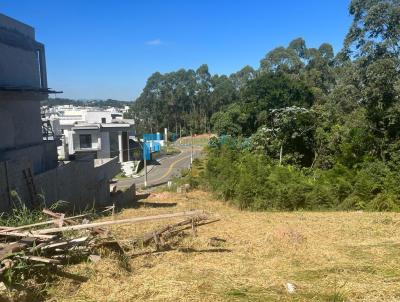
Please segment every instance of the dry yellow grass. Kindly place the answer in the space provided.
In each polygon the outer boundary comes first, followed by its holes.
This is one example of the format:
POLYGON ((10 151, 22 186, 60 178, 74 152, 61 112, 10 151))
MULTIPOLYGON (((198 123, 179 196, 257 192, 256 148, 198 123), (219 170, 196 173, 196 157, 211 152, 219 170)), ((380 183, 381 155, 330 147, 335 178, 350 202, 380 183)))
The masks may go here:
MULTIPOLYGON (((310 212, 277 213, 240 211, 212 198, 207 192, 195 191, 186 196, 169 193, 154 194, 142 203, 150 207, 123 210, 116 218, 123 218, 179 211, 185 209, 204 209, 222 218, 220 222, 200 227, 197 237, 185 237, 173 251, 151 253, 151 249, 133 251, 137 255, 128 260, 132 271, 122 268, 117 259, 105 258, 96 264, 87 263, 69 267, 68 271, 89 277, 89 281, 81 283, 63 279, 50 290, 51 296, 57 301, 400 301, 400 237, 399 233, 400 215, 393 213, 331 212, 324 213, 310 212), (209 239, 216 236, 227 240, 219 246, 211 246, 209 239), (284 286, 289 282, 295 285, 296 292, 290 295, 284 286), (178 203, 171 207, 152 207, 150 203, 178 203)), ((118 239, 125 240, 166 223, 166 221, 139 225, 114 226, 113 231, 118 239)))

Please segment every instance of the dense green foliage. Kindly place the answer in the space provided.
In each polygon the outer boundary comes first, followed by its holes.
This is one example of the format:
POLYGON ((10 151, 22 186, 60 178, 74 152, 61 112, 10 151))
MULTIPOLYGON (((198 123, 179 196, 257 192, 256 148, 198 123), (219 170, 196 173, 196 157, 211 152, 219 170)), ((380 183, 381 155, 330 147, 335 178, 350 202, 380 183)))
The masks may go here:
POLYGON ((334 209, 346 210, 353 209, 362 210, 395 211, 400 210, 400 189, 398 185, 400 178, 400 169, 394 169, 387 164, 378 160, 362 163, 356 168, 350 168, 339 163, 328 169, 309 168, 290 165, 281 165, 275 160, 268 157, 263 153, 246 150, 235 139, 220 146, 210 148, 208 158, 203 176, 207 186, 218 193, 224 200, 231 201, 239 207, 243 209, 266 210, 284 210, 317 209, 321 210, 334 209))
POLYGON ((210 131, 211 126, 210 121, 212 115, 224 108, 228 105, 238 101, 239 95, 241 88, 245 86, 247 82, 256 76, 256 71, 248 65, 238 72, 228 77, 224 75, 220 76, 210 74, 207 65, 202 65, 196 71, 183 69, 173 72, 165 74, 155 73, 147 80, 147 83, 142 93, 133 105, 127 116, 135 119, 139 132, 151 132, 162 131, 164 127, 168 127, 171 132, 179 133, 182 129, 182 135, 188 134, 191 130, 195 133, 201 133, 210 131))
POLYGON ((259 70, 247 68, 231 76, 210 76, 206 65, 202 66, 196 71, 181 71, 164 75, 157 73, 150 78, 143 93, 131 109, 144 127, 182 127, 196 131, 206 131, 210 129, 223 138, 211 144, 205 175, 210 187, 228 200, 232 200, 243 208, 266 209, 333 208, 354 209, 395 210, 400 208, 400 195, 395 183, 399 182, 400 161, 400 0, 351 0, 350 13, 353 17, 353 22, 344 40, 344 48, 335 56, 331 44, 323 43, 317 48, 309 48, 302 38, 295 39, 286 47, 279 47, 267 53, 261 61, 259 70))

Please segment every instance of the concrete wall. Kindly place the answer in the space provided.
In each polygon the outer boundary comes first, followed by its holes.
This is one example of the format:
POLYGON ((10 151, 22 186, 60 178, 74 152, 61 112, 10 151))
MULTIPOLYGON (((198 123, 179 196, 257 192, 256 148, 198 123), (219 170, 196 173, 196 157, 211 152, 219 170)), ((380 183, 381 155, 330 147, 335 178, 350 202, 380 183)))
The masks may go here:
POLYGON ((31 39, 35 39, 35 33, 34 28, 30 26, 12 18, 0 13, 0 26, 4 27, 10 30, 15 31, 31 39))
POLYGON ((39 88, 47 88, 47 79, 43 45, 35 41, 35 33, 33 28, 27 25, 1 14, 0 15, 0 86, 21 86, 39 88))
POLYGON ((40 100, 44 96, 28 93, 0 92, 0 161, 10 160, 27 159, 31 163, 34 173, 39 173, 57 166, 57 156, 56 141, 43 141, 40 111, 40 100))
POLYGON ((47 170, 57 167, 58 163, 57 144, 59 143, 56 141, 44 141, 37 144, 35 144, 21 148, 0 152, 0 161, 27 161, 32 170, 35 174, 41 173, 47 170))
POLYGON ((85 121, 88 123, 102 123, 102 118, 104 118, 106 119, 106 123, 111 123, 112 121, 112 119, 111 112, 103 111, 87 111, 85 115, 85 121))
POLYGON ((0 211, 2 212, 7 211, 14 206, 14 202, 17 202, 17 199, 12 199, 11 197, 14 191, 18 192, 19 196, 30 205, 29 193, 23 173, 24 169, 31 166, 30 161, 26 158, 21 158, 18 160, 12 160, 5 162, 0 162, 0 211))
POLYGON ((7 93, 0 93, 0 152, 3 150, 23 147, 28 145, 40 143, 42 140, 42 134, 39 97, 27 94, 7 93))
POLYGON ((101 148, 98 152, 98 158, 110 158, 110 137, 109 132, 100 132, 101 148))
MULTIPOLYGON (((109 180, 119 172, 120 168, 116 159, 110 159, 99 162, 92 159, 83 159, 70 162, 64 165, 34 176, 34 182, 38 194, 42 196, 47 205, 60 200, 66 201, 77 210, 92 206, 93 204, 100 205, 109 204, 110 200, 109 184, 109 180)), ((17 192, 19 196, 28 206, 32 206, 27 184, 23 176, 23 170, 31 165, 28 160, 0 162, 0 211, 6 211, 13 207, 12 191, 17 192)))
POLYGON ((25 160, 29 161, 35 173, 40 173, 47 169, 52 168, 57 164, 57 151, 55 147, 55 142, 48 144, 43 142, 40 109, 40 101, 47 98, 47 94, 38 93, 40 89, 47 88, 46 68, 43 45, 35 41, 35 33, 33 28, 29 26, 4 15, 0 13, 0 88, 12 88, 17 91, 0 91, 0 161, 25 160))

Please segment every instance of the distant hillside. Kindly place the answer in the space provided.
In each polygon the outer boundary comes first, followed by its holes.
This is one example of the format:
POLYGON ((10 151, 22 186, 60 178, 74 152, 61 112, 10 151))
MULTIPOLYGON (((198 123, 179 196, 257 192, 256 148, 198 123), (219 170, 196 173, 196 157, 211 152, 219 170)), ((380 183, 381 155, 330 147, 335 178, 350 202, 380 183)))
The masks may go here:
POLYGON ((122 108, 125 106, 130 106, 133 102, 115 100, 111 99, 103 100, 76 100, 64 98, 50 98, 46 101, 43 101, 41 104, 42 106, 46 105, 48 106, 67 105, 83 106, 100 107, 113 107, 122 108))

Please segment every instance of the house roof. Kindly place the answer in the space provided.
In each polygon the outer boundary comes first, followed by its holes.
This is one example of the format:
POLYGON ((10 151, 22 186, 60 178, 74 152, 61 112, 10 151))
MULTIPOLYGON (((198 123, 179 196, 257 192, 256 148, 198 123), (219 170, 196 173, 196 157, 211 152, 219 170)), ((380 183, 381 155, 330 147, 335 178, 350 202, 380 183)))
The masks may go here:
POLYGON ((131 124, 111 123, 78 123, 80 124, 76 124, 76 126, 72 127, 72 130, 99 130, 97 129, 111 130, 115 129, 116 130, 129 130, 130 127, 131 129, 131 124))
POLYGON ((85 124, 81 123, 83 124, 76 124, 76 126, 72 127, 72 130, 96 130, 100 129, 100 125, 98 124, 85 124))

